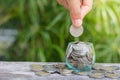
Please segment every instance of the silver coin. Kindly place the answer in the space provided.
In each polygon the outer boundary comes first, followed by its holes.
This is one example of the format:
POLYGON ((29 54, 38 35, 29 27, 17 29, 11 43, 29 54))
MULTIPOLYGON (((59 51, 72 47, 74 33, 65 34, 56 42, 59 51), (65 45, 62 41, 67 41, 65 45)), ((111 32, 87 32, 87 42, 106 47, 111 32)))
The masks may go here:
POLYGON ((88 72, 80 72, 76 73, 77 75, 86 76, 90 73, 88 72))
POLYGON ((37 64, 31 64, 30 66, 32 67, 41 66, 43 65, 37 64))
POLYGON ((70 32, 72 36, 77 37, 81 36, 83 32, 83 27, 82 26, 77 28, 72 25, 70 28, 70 32))
POLYGON ((72 55, 71 56, 74 61, 78 61, 78 57, 76 57, 72 55))
POLYGON ((120 70, 117 70, 113 71, 113 73, 116 73, 120 75, 120 70))
POLYGON ((69 64, 73 66, 76 67, 79 65, 75 62, 69 64))
POLYGON ((45 76, 50 75, 50 73, 42 71, 38 72, 35 72, 36 75, 41 76, 45 76))
POLYGON ((61 70, 60 73, 60 74, 64 76, 67 76, 74 75, 72 74, 73 70, 63 69, 65 70, 61 70))
POLYGON ((59 70, 66 69, 66 67, 67 69, 66 64, 55 64, 53 65, 57 70, 58 68, 57 72, 59 70))
POLYGON ((107 73, 106 72, 105 77, 114 79, 119 78, 120 78, 120 75, 116 73, 107 73))
POLYGON ((78 61, 79 58, 71 54, 71 58, 76 61, 78 61))
POLYGON ((59 69, 56 68, 52 65, 44 65, 44 71, 49 72, 47 73, 52 73, 59 72, 59 69))
POLYGON ((43 66, 37 65, 35 65, 31 67, 31 71, 37 72, 43 70, 44 69, 43 66))
POLYGON ((79 58, 80 56, 77 54, 75 54, 75 51, 71 53, 71 55, 79 58))
POLYGON ((94 71, 95 70, 99 70, 103 68, 101 67, 105 67, 104 66, 96 64, 93 66, 94 71))
POLYGON ((120 70, 119 69, 119 67, 117 66, 105 66, 101 68, 101 70, 108 71, 120 70))
POLYGON ((91 54, 87 53, 86 56, 87 60, 91 62, 92 62, 93 58, 91 54))
POLYGON ((89 76, 91 78, 99 79, 104 78, 104 74, 102 73, 98 73, 100 72, 96 73, 98 72, 94 73, 90 73, 89 76))
POLYGON ((67 73, 65 74, 69 73, 72 73, 73 71, 74 70, 65 69, 63 70, 61 70, 60 73, 67 73))
POLYGON ((83 67, 83 63, 80 61, 78 61, 77 66, 77 68, 82 68, 83 67))
POLYGON ((106 72, 107 71, 97 70, 92 70, 91 73, 101 73, 105 74, 106 72))
POLYGON ((66 76, 70 76, 74 74, 70 73, 61 73, 61 75, 66 76))
POLYGON ((82 60, 84 64, 90 64, 92 62, 88 61, 89 60, 85 57, 82 57, 82 60))

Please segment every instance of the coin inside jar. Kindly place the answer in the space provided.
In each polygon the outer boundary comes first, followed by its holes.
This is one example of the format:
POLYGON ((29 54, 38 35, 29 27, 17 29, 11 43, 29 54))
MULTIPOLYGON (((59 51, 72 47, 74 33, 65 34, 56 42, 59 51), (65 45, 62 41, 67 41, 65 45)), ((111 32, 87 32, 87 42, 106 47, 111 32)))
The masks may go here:
POLYGON ((78 27, 77 28, 72 25, 70 28, 70 32, 72 36, 77 37, 81 36, 83 32, 83 27, 82 26, 78 27))

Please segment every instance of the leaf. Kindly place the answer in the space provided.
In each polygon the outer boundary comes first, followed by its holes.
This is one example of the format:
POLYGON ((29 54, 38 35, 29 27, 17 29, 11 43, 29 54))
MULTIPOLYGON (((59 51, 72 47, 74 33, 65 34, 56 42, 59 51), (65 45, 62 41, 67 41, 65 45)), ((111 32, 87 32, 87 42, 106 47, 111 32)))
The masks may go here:
POLYGON ((52 44, 54 45, 50 46, 58 52, 57 54, 59 54, 59 56, 63 62, 65 58, 64 59, 65 55, 65 53, 59 46, 52 44))
POLYGON ((43 48, 39 48, 38 51, 38 58, 40 59, 37 59, 43 62, 47 61, 46 60, 45 53, 44 54, 44 49, 43 48))
POLYGON ((65 14, 62 12, 58 14, 49 25, 47 28, 47 30, 51 30, 49 29, 53 28, 53 25, 54 27, 56 23, 62 19, 62 16, 65 14))
POLYGON ((102 29, 105 30, 106 33, 109 34, 110 34, 111 30, 110 32, 109 23, 107 22, 109 22, 107 13, 105 9, 102 9, 101 13, 102 11, 102 18, 104 26, 103 24, 104 28, 102 29))

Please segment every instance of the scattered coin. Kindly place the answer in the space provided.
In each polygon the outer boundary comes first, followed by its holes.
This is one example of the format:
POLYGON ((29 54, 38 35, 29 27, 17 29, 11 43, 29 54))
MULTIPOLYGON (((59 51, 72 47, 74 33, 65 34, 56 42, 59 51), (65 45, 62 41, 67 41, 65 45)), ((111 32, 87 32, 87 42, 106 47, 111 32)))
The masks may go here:
POLYGON ((107 71, 97 70, 92 70, 91 73, 101 73, 105 74, 106 72, 107 71))
POLYGON ((70 76, 74 74, 70 73, 61 73, 61 75, 66 76, 70 76))
POLYGON ((65 70, 59 73, 64 76, 68 76, 73 75, 72 72, 72 71, 65 70))
POLYGON ((72 73, 73 71, 74 70, 65 69, 60 72, 65 73, 72 73))
POLYGON ((38 72, 35 72, 36 75, 41 76, 45 76, 50 74, 50 73, 42 71, 38 72))
POLYGON ((65 70, 61 70, 60 73, 60 74, 65 76, 72 75, 74 74, 72 74, 73 70, 63 69, 65 70))
POLYGON ((43 66, 39 64, 32 64, 29 66, 34 67, 42 66, 41 67, 43 66))
POLYGON ((77 28, 72 25, 70 28, 70 32, 72 36, 77 37, 81 36, 83 32, 83 27, 82 26, 77 28))
POLYGON ((120 75, 120 70, 117 70, 113 71, 113 73, 116 73, 120 75))
POLYGON ((115 79, 120 77, 120 75, 116 73, 107 73, 106 72, 105 77, 115 79))
POLYGON ((47 73, 52 73, 59 72, 59 69, 56 68, 52 65, 44 65, 44 71, 49 72, 47 73))
POLYGON ((101 68, 101 70, 108 71, 120 70, 119 69, 119 67, 117 66, 105 66, 101 68))
POLYGON ((104 78, 104 74, 102 73, 90 73, 89 76, 90 78, 94 78, 99 79, 104 78))
POLYGON ((101 68, 105 66, 95 64, 93 67, 94 70, 98 70, 103 69, 101 68))
POLYGON ((34 72, 40 71, 44 69, 43 66, 33 66, 31 69, 31 71, 36 71, 34 72))
POLYGON ((66 67, 66 65, 64 64, 54 64, 53 66, 56 68, 61 69, 65 69, 66 67))
POLYGON ((90 73, 88 72, 80 72, 76 73, 77 75, 86 76, 90 73))

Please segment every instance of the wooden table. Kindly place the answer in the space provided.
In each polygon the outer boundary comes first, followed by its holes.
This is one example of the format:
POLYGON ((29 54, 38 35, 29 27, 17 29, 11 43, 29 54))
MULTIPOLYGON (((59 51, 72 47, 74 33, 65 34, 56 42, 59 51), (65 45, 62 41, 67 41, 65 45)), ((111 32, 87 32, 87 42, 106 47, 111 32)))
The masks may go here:
MULTIPOLYGON (((93 79, 88 77, 89 76, 77 76, 79 75, 71 76, 62 76, 58 74, 54 74, 47 76, 41 76, 43 77, 37 76, 33 73, 35 72, 31 72, 30 69, 30 65, 33 64, 52 64, 54 63, 50 63, 36 62, 0 62, 0 80, 99 80, 97 79, 93 79)), ((103 63, 98 63, 96 64, 101 64, 106 66, 106 65, 110 66, 108 65, 120 66, 120 64, 115 63, 117 64, 103 63)), ((120 80, 120 79, 111 79, 106 78, 102 79, 99 79, 100 80, 120 80)))

